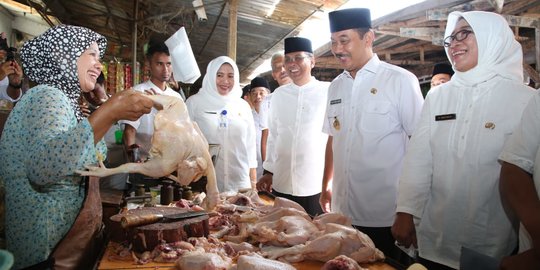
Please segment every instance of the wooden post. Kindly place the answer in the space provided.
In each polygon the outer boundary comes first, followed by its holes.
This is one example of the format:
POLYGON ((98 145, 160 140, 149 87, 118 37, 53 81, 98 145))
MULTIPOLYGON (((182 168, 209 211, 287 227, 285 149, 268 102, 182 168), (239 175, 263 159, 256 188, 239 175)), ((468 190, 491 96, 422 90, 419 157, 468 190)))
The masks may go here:
POLYGON ((137 20, 138 16, 138 11, 139 7, 138 0, 134 0, 134 11, 133 9, 134 15, 133 31, 132 36, 132 75, 131 73, 132 79, 132 86, 133 86, 140 82, 135 82, 135 80, 137 73, 137 65, 136 67, 137 61, 137 30, 138 24, 137 20))
MULTIPOLYGON (((535 30, 534 28, 535 51, 534 49, 536 65, 536 70, 537 74, 540 73, 540 28, 536 28, 535 30)), ((536 80, 535 84, 536 88, 540 87, 540 82, 536 80)))
POLYGON ((235 61, 236 61, 237 38, 237 16, 238 4, 238 0, 229 0, 229 24, 228 47, 228 56, 235 61))

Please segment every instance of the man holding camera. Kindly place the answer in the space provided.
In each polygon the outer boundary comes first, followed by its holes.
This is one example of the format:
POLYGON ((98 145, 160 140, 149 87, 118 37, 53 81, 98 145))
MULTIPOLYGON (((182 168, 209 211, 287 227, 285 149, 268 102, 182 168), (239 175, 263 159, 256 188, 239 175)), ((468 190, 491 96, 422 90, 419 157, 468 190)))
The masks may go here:
POLYGON ((22 69, 18 63, 14 60, 14 56, 13 54, 16 49, 12 48, 7 45, 7 40, 3 31, 0 35, 0 99, 5 99, 14 102, 18 101, 22 95, 22 82, 23 74, 22 69))

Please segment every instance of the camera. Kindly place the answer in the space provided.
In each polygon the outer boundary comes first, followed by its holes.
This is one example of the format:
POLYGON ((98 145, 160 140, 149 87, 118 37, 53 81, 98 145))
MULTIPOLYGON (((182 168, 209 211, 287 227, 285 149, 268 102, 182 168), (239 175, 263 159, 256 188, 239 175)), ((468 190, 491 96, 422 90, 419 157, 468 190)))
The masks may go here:
POLYGON ((12 47, 9 46, 7 42, 7 37, 6 39, 5 34, 2 34, 0 37, 0 50, 2 50, 6 51, 6 57, 5 61, 13 61, 14 59, 14 54, 17 50, 16 48, 12 47))

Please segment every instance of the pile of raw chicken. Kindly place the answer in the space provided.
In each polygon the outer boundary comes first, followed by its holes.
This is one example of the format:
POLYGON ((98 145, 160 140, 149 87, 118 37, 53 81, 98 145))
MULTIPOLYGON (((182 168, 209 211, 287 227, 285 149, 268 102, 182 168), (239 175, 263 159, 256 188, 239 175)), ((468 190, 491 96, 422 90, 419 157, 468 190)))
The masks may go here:
POLYGON ((162 95, 149 96, 159 110, 154 119, 154 131, 150 153, 151 159, 144 163, 127 163, 115 168, 106 168, 102 162, 97 166, 85 166, 89 171, 75 171, 82 175, 103 177, 118 173, 139 173, 156 178, 166 176, 185 186, 203 176, 207 176, 206 197, 201 203, 206 210, 216 209, 217 215, 209 218, 210 230, 214 232, 207 238, 191 238, 186 241, 158 245, 153 251, 136 254, 119 245, 110 259, 123 259, 133 257, 137 263, 160 262, 175 262, 176 268, 193 270, 202 269, 295 269, 289 263, 300 262, 304 260, 314 260, 326 263, 323 269, 362 269, 358 264, 381 260, 385 257, 374 245, 369 237, 353 228, 349 219, 341 215, 333 213, 311 218, 300 205, 277 197, 272 205, 267 205, 258 196, 256 192, 240 193, 230 197, 219 196, 214 168, 208 149, 208 142, 195 122, 191 121, 184 102, 180 99, 162 95), (176 170, 177 176, 171 175, 176 170))
MULTIPOLYGON (((133 258, 138 265, 150 262, 174 262, 177 269, 185 270, 210 269, 295 269, 290 263, 312 260, 325 263, 322 269, 364 269, 357 263, 370 263, 384 259, 383 253, 375 247, 371 239, 366 235, 352 227, 349 218, 337 213, 329 213, 311 218, 300 205, 292 201, 277 197, 272 205, 262 200, 256 192, 249 191, 228 197, 222 197, 209 221, 211 234, 207 237, 193 237, 181 242, 161 244, 152 251, 136 254, 118 245, 115 255, 108 259, 133 258)), ((176 205, 189 206, 188 202, 176 205)))

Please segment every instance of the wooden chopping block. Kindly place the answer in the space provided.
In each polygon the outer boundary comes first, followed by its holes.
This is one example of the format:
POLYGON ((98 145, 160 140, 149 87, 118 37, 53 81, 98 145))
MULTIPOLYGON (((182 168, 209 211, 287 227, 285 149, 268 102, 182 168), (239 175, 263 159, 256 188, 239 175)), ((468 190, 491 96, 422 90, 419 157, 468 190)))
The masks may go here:
MULTIPOLYGON (((190 237, 207 237, 209 233, 208 216, 206 215, 169 222, 161 222, 125 229, 128 237, 128 241, 132 244, 132 249, 136 252, 150 251, 160 244, 164 241, 168 243, 180 241, 185 241, 190 237)), ((139 215, 152 214, 173 215, 188 212, 188 210, 175 207, 146 207, 139 209, 133 209, 123 214, 112 216, 111 220, 119 222, 123 215, 139 215)))

